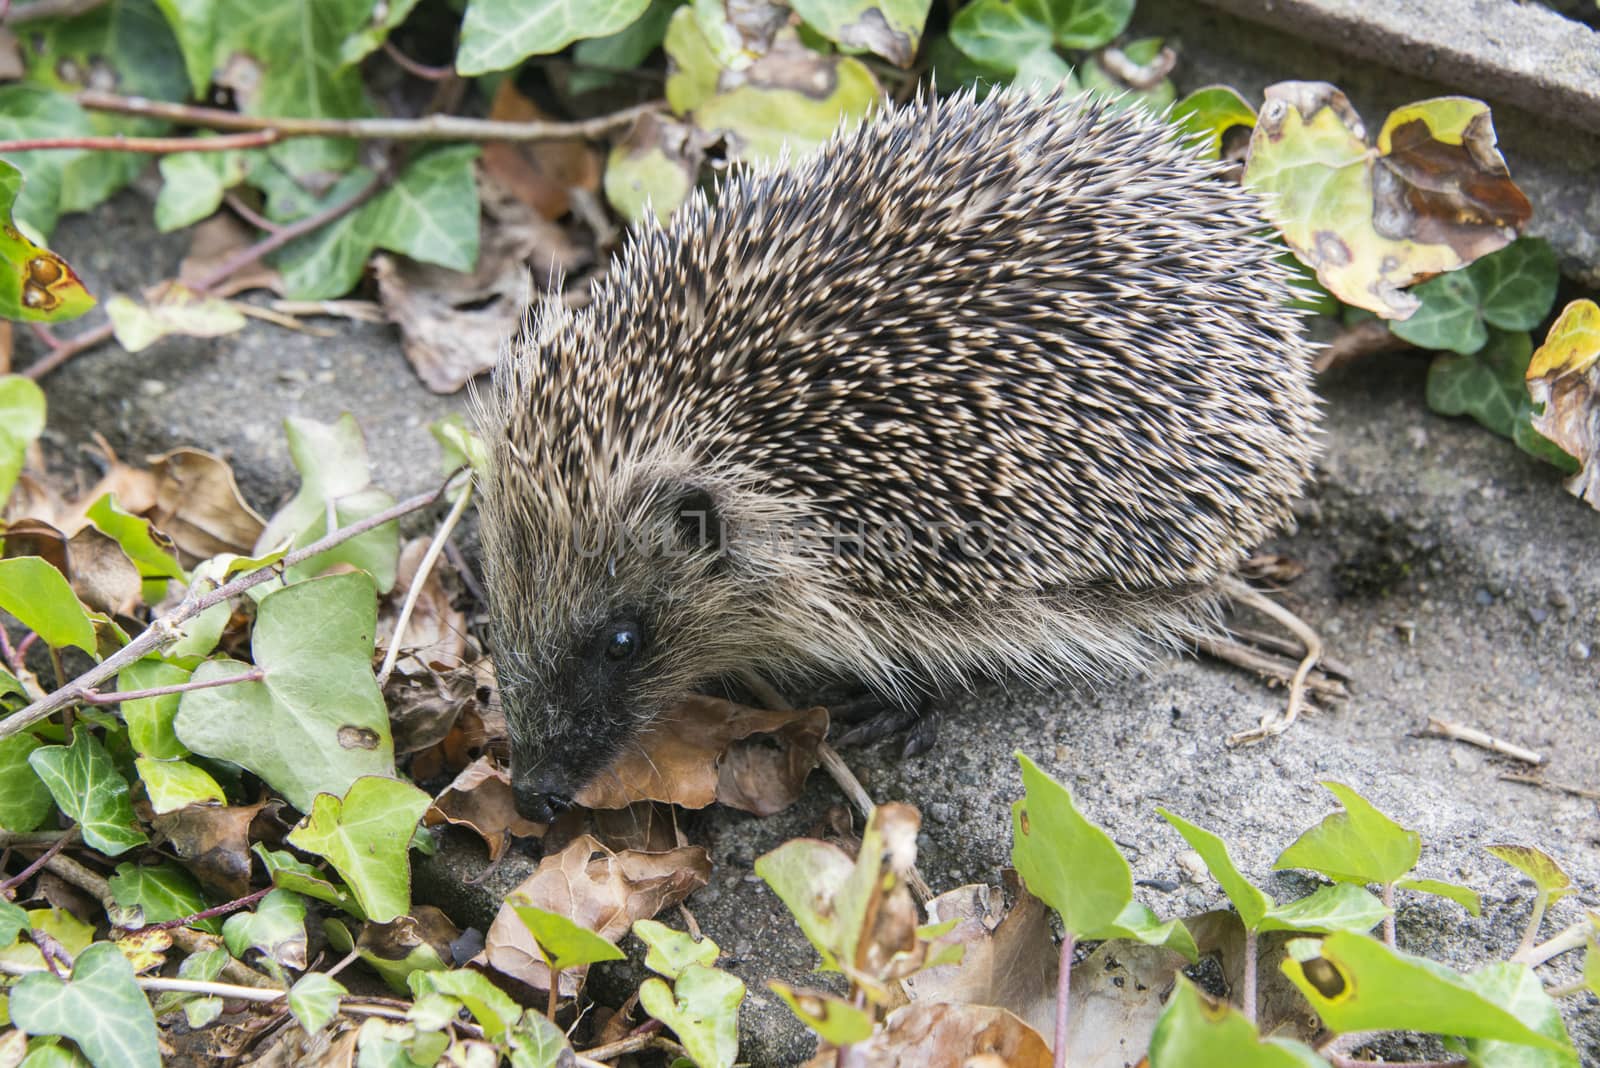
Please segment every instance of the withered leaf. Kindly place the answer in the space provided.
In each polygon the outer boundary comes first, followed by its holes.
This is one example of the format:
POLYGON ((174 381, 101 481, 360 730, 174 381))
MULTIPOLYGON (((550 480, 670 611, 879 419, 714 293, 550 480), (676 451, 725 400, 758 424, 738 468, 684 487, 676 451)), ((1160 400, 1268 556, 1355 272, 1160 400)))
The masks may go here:
POLYGON ((638 739, 638 744, 576 796, 576 803, 591 808, 617 808, 642 800, 662 801, 700 809, 715 801, 765 816, 780 810, 798 798, 805 777, 816 764, 816 747, 827 730, 827 712, 824 708, 790 711, 767 711, 697 694, 685 700, 648 728, 638 739))
MULTIPOLYGON (((242 499, 229 464, 215 455, 195 448, 182 448, 151 458, 151 472, 156 479, 153 504, 147 509, 139 509, 154 525, 172 539, 189 564, 226 552, 248 556, 265 526, 265 520, 242 499)), ((122 507, 135 510, 125 499, 122 507)))
POLYGON ((1600 305, 1584 298, 1570 303, 1552 326, 1543 345, 1532 355, 1526 377, 1529 393, 1535 405, 1543 411, 1532 416, 1533 428, 1579 462, 1581 469, 1566 482, 1566 489, 1595 508, 1600 510, 1600 305))
MULTIPOLYGON (((634 920, 653 917, 663 909, 679 903, 709 880, 711 865, 705 849, 695 845, 662 853, 612 852, 591 836, 582 836, 558 853, 543 858, 536 872, 510 893, 524 902, 568 918, 614 943, 630 930, 634 920)), ((539 990, 549 989, 549 971, 525 924, 510 907, 502 905, 488 933, 482 959, 491 967, 539 990)), ((575 993, 579 977, 575 968, 562 974, 562 992, 575 993)))
POLYGON ((462 771, 448 787, 440 793, 424 815, 424 825, 434 826, 444 822, 469 828, 485 841, 491 860, 499 859, 510 844, 512 836, 528 837, 542 834, 545 827, 522 818, 515 810, 509 775, 487 757, 482 757, 462 771))

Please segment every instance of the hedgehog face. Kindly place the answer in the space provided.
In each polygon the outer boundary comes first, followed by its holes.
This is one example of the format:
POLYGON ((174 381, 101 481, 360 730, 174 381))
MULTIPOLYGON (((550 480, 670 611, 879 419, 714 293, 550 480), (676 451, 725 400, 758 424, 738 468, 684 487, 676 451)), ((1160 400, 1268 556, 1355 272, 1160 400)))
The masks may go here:
POLYGON ((724 538, 723 504, 710 488, 652 474, 632 480, 609 504, 588 513, 613 517, 604 525, 587 524, 564 543, 553 543, 547 533, 558 525, 525 510, 485 541, 486 559, 498 589, 514 581, 518 594, 498 597, 493 605, 492 634, 501 699, 511 740, 513 792, 520 813, 543 823, 636 741, 640 731, 702 682, 746 665, 762 653, 738 636, 748 634, 761 579, 741 566, 724 538))

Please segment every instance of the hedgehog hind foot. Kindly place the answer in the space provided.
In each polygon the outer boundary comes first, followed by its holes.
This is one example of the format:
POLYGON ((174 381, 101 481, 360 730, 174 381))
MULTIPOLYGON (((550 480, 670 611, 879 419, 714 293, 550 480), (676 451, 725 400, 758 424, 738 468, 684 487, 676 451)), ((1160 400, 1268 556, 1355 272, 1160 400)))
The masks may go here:
POLYGON ((1246 606, 1281 625, 1297 639, 1297 643, 1286 642, 1274 636, 1236 629, 1232 634, 1204 639, 1198 645, 1207 655, 1256 672, 1271 684, 1286 684, 1289 691, 1286 705, 1265 716, 1257 727, 1228 736, 1229 746, 1251 745, 1286 732, 1304 711, 1314 708, 1309 699, 1312 694, 1325 699, 1343 699, 1350 696, 1343 682, 1350 674, 1339 663, 1325 659, 1322 637, 1307 622, 1241 580, 1233 579, 1223 585, 1227 597, 1236 604, 1246 606))
POLYGON ((914 757, 929 751, 937 742, 940 715, 934 695, 925 694, 909 702, 886 699, 879 695, 870 693, 829 706, 830 722, 848 726, 832 743, 837 747, 856 747, 868 745, 900 735, 905 737, 901 756, 914 757))

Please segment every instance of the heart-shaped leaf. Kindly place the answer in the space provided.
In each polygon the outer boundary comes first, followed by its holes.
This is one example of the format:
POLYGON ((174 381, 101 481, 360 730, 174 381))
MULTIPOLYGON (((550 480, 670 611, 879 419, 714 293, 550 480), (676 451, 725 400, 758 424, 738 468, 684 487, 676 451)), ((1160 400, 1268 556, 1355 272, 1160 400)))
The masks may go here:
MULTIPOLYGON (((346 572, 304 582, 271 593, 260 603, 252 639, 254 666, 265 674, 263 680, 184 692, 174 724, 178 739, 196 753, 232 761, 259 775, 304 813, 320 792, 341 796, 361 777, 393 775, 393 748, 387 711, 372 671, 377 602, 371 579, 361 572, 346 572)), ((252 669, 249 664, 222 658, 204 663, 194 672, 195 683, 242 674, 252 669)))
POLYGON ((392 778, 369 776, 357 779, 342 798, 329 794, 318 794, 305 821, 288 834, 288 841, 300 849, 326 857, 345 881, 369 919, 379 923, 387 923, 410 910, 410 868, 406 850, 430 801, 429 795, 409 784, 392 778))
POLYGON ((128 784, 117 769, 109 751, 81 724, 75 729, 71 746, 45 746, 35 750, 28 757, 29 764, 48 789, 63 813, 79 824, 85 843, 109 856, 116 856, 149 840, 140 828, 132 806, 128 784))
POLYGON ((1334 794, 1344 806, 1344 811, 1330 814, 1316 826, 1306 831, 1280 855, 1274 865, 1274 869, 1303 868, 1317 871, 1337 881, 1361 884, 1394 882, 1411 870, 1420 855, 1421 834, 1402 827, 1379 811, 1352 789, 1340 783, 1328 781, 1321 784, 1334 794))
POLYGON ((161 1063, 154 1012, 136 982, 133 967, 113 943, 95 943, 77 956, 70 979, 64 981, 45 971, 24 976, 11 991, 9 1010, 14 1025, 33 1035, 60 1035, 71 1039, 96 1068, 160 1068, 161 1063))

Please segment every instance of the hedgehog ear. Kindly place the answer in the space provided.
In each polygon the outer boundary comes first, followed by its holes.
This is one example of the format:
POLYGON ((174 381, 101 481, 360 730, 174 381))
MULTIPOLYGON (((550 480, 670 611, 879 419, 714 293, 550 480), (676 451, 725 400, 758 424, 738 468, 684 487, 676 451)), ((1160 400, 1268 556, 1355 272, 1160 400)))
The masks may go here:
POLYGON ((682 489, 672 500, 672 513, 683 541, 690 552, 709 551, 720 559, 723 553, 725 532, 717 503, 710 490, 697 486, 690 486, 682 489))

